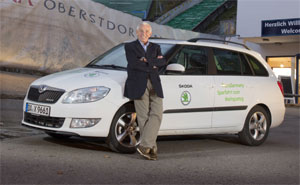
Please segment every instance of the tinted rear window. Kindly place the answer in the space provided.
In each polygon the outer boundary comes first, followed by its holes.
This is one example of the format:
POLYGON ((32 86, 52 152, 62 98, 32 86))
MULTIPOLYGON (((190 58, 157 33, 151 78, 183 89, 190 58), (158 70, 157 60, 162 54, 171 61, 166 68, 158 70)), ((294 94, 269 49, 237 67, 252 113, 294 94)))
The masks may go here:
POLYGON ((268 76, 268 73, 264 66, 255 58, 253 56, 247 55, 247 57, 251 66, 252 66, 253 71, 254 69, 255 76, 268 76))
POLYGON ((241 52, 240 54, 241 62, 242 70, 242 74, 245 75, 249 76, 253 75, 251 69, 247 60, 243 54, 241 52))
POLYGON ((215 63, 216 64, 217 74, 222 75, 241 75, 241 64, 239 54, 236 52, 228 50, 218 49, 214 48, 213 50, 215 63))

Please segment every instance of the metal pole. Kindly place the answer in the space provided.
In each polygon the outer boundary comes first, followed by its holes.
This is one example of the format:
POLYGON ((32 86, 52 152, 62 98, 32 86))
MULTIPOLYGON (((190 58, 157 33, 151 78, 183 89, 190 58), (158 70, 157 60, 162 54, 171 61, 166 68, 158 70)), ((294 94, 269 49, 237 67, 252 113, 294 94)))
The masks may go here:
MULTIPOLYGON (((296 86, 295 90, 295 94, 298 95, 299 93, 298 94, 299 90, 299 64, 300 54, 297 54, 296 57, 296 62, 295 60, 296 64, 296 81, 295 88, 296 86)), ((295 103, 298 104, 298 97, 294 98, 296 99, 295 103)))

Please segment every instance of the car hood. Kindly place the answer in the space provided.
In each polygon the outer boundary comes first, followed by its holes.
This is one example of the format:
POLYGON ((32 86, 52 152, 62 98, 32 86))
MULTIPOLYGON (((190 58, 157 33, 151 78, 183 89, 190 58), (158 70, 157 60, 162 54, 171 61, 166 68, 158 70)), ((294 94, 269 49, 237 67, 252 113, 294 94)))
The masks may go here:
POLYGON ((76 89, 87 87, 96 86, 103 86, 110 87, 114 85, 119 85, 124 86, 127 75, 126 71, 116 70, 103 69, 85 68, 76 68, 78 69, 69 70, 48 75, 37 80, 30 85, 45 85, 66 90, 66 91, 70 91, 76 89))

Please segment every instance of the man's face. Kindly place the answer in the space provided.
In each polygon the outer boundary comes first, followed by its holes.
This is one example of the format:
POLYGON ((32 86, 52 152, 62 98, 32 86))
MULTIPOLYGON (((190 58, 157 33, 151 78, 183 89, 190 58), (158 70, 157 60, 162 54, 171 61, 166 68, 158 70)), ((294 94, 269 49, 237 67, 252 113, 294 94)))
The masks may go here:
POLYGON ((136 32, 138 39, 145 44, 149 41, 148 40, 151 36, 152 35, 151 28, 149 25, 140 25, 138 30, 136 32))

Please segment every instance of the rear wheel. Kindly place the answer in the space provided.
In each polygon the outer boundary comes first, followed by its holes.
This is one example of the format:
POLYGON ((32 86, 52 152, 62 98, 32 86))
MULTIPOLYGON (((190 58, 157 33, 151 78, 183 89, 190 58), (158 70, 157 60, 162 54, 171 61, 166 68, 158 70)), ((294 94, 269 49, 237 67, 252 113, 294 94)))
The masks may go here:
POLYGON ((135 109, 133 104, 127 104, 119 109, 114 118, 112 122, 108 138, 107 137, 107 142, 111 150, 118 152, 125 153, 134 153, 136 150, 136 146, 140 141, 140 134, 138 124, 136 120, 136 114, 135 109))
POLYGON ((257 106, 252 109, 251 109, 246 118, 243 130, 238 134, 240 140, 242 144, 253 146, 257 146, 262 144, 266 139, 268 135, 270 126, 270 117, 264 108, 260 106, 257 106))

